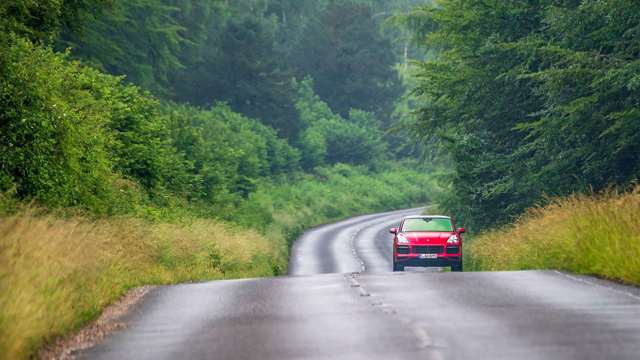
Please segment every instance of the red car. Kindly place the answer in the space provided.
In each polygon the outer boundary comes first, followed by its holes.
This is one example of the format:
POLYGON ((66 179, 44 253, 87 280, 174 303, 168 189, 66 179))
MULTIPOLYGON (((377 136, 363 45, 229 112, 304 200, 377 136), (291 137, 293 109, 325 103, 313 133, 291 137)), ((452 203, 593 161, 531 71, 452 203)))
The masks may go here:
POLYGON ((405 217, 398 228, 393 228, 389 231, 394 234, 393 245, 393 271, 404 271, 404 266, 439 267, 445 267, 450 266, 452 271, 462 271, 463 267, 462 258, 462 241, 461 234, 465 232, 464 228, 455 229, 454 224, 449 216, 441 216, 422 215, 405 217))

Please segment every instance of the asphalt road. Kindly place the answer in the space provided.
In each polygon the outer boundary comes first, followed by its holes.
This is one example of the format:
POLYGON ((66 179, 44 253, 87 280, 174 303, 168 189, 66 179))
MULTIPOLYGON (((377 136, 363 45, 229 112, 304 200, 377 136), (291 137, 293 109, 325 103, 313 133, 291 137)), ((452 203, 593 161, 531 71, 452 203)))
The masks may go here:
POLYGON ((290 266, 290 277, 220 281, 155 288, 143 299, 126 318, 127 328, 111 334, 100 344, 79 354, 80 358, 97 359, 582 359, 640 359, 640 289, 591 278, 553 271, 451 273, 409 268, 405 273, 392 273, 390 258, 391 235, 386 231, 405 215, 418 213, 420 208, 358 217, 313 229, 304 234, 294 245, 290 266))

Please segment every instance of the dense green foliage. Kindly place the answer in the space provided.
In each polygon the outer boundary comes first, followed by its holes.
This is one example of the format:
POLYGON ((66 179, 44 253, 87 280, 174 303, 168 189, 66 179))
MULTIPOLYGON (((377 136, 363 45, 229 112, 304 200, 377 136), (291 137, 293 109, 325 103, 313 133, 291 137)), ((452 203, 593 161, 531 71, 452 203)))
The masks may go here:
POLYGON ((374 15, 374 9, 370 6, 349 1, 331 1, 318 18, 313 19, 304 30, 301 42, 294 52, 293 60, 299 73, 311 75, 316 81, 315 91, 328 103, 330 107, 343 116, 347 116, 352 107, 368 111, 385 120, 389 117, 396 99, 400 94, 401 90, 397 75, 392 69, 397 60, 389 40, 381 37, 374 15))
POLYGON ((405 207, 409 204, 422 204, 439 199, 443 190, 438 183, 439 172, 433 169, 421 167, 414 163, 397 165, 386 164, 383 172, 372 173, 367 167, 341 164, 330 167, 317 168, 315 174, 302 174, 293 182, 281 179, 260 182, 257 188, 232 216, 233 221, 245 226, 259 229, 268 233, 275 231, 290 243, 304 230, 319 224, 357 214, 405 207))
POLYGON ((2 55, 2 62, 8 64, 3 74, 0 101, 4 110, 0 115, 2 122, 0 184, 2 192, 14 189, 19 198, 35 198, 47 204, 57 206, 83 206, 100 213, 119 213, 131 208, 131 196, 138 197, 148 194, 156 204, 163 205, 172 198, 221 204, 246 196, 258 178, 298 169, 298 151, 276 136, 275 131, 254 120, 246 118, 221 105, 208 109, 201 109, 177 105, 161 106, 157 100, 133 86, 123 84, 120 79, 68 60, 66 55, 35 46, 24 40, 15 40, 2 55))
POLYGON ((121 80, 68 60, 66 56, 31 44, 23 40, 16 40, 3 55, 3 62, 7 63, 0 100, 5 111, 1 114, 3 121, 2 136, 0 140, 2 164, 0 176, 3 191, 14 189, 19 198, 35 198, 47 204, 57 206, 83 206, 100 213, 120 213, 132 210, 131 197, 163 206, 181 200, 213 205, 220 210, 233 208, 254 189, 257 179, 298 171, 300 158, 305 169, 340 163, 371 164, 384 159, 385 145, 377 120, 371 114, 358 110, 352 110, 347 120, 336 114, 313 92, 311 80, 306 80, 297 84, 296 109, 304 129, 298 143, 299 151, 277 136, 274 130, 230 110, 228 106, 220 104, 207 109, 175 104, 161 105, 158 100, 121 80))
POLYGON ((372 114, 359 110, 352 109, 347 120, 334 112, 313 91, 313 85, 311 79, 306 79, 297 85, 298 95, 296 106, 305 129, 300 136, 299 145, 302 151, 302 162, 304 167, 309 169, 318 165, 342 163, 359 164, 371 164, 383 158, 386 146, 382 139, 383 135, 380 125, 372 114))
POLYGON ((418 85, 416 91, 422 102, 415 125, 416 132, 424 137, 437 136, 453 164, 453 191, 443 206, 462 217, 476 230, 508 221, 547 195, 560 195, 591 188, 598 190, 613 185, 625 185, 639 178, 640 171, 640 3, 633 0, 579 1, 556 1, 442 0, 435 6, 421 6, 404 18, 415 31, 417 41, 437 54, 434 58, 418 64, 418 85))
POLYGON ((155 0, 118 1, 6 2, 0 8, 2 15, 1 59, 0 190, 23 200, 35 199, 48 206, 78 207, 100 214, 141 213, 157 217, 182 208, 205 216, 233 212, 255 191, 258 183, 273 177, 295 178, 298 171, 342 163, 366 166, 373 171, 382 171, 386 159, 392 159, 395 147, 388 147, 384 133, 399 87, 394 68, 395 57, 390 39, 383 38, 379 27, 385 15, 409 5, 411 1, 394 2, 333 0, 313 2, 249 0, 240 3, 155 0), (313 54, 334 54, 333 58, 315 62, 323 66, 308 66, 313 54), (315 39, 324 27, 330 27, 331 38, 315 39), (117 78, 105 73, 126 75, 117 78))
MULTIPOLYGON (((315 80, 314 90, 339 114, 346 117, 352 107, 373 113, 387 125, 395 101, 402 91, 394 69, 397 56, 391 41, 381 35, 380 26, 392 5, 382 1, 348 0, 299 1, 289 0, 249 0, 228 2, 216 1, 133 0, 109 2, 107 6, 94 6, 82 13, 82 28, 67 27, 56 44, 58 49, 72 47, 75 56, 114 75, 126 75, 128 80, 166 99, 205 106, 224 100, 234 110, 275 128, 281 136, 294 140, 302 129, 295 111, 295 93, 290 80, 311 75, 315 80)), ((398 8, 412 1, 395 1, 398 8)))
POLYGON ((65 27, 58 47, 72 47, 74 55, 107 72, 118 75, 126 75, 130 81, 156 93, 165 94, 172 74, 182 66, 178 55, 186 43, 199 33, 192 33, 175 19, 183 11, 202 12, 204 9, 197 5, 198 1, 184 1, 181 8, 169 1, 141 0, 115 1, 110 0, 106 6, 94 6, 82 14, 82 27, 78 29, 71 27, 65 27))
POLYGON ((102 214, 119 214, 142 211, 154 215, 157 207, 172 209, 188 207, 202 216, 233 211, 253 192, 260 180, 339 163, 366 165, 375 170, 389 157, 382 124, 394 99, 394 66, 390 42, 382 37, 371 13, 382 4, 363 1, 332 1, 292 5, 286 1, 208 2, 175 2, 164 0, 139 0, 131 1, 26 3, 8 2, 2 8, 4 30, 0 52, 1 85, 0 191, 13 193, 18 199, 35 199, 49 206, 78 207, 102 214), (340 50, 335 40, 320 42, 314 51, 335 53, 341 69, 332 75, 317 73, 320 88, 309 77, 297 82, 293 76, 305 77, 304 59, 291 57, 305 44, 310 44, 323 22, 338 18, 341 12, 357 18, 331 25, 337 36, 349 34, 348 48, 340 50), (355 86, 341 84, 334 78, 373 81, 355 86), (331 80, 336 87, 326 99, 316 94, 316 88, 327 93, 331 80), (52 50, 47 44, 71 48, 65 54, 52 50), (352 73, 362 57, 378 63, 360 64, 360 72, 352 73), (336 102, 333 94, 353 100, 350 104, 336 102), (171 102, 166 98, 185 101, 201 107, 171 102), (126 80, 103 73, 126 74, 126 80), (339 109, 332 111, 332 100, 339 109))
POLYGON ((112 0, 5 0, 0 5, 0 34, 5 35, 10 32, 37 42, 47 42, 54 41, 62 28, 77 29, 82 26, 85 15, 95 8, 101 8, 112 0))
POLYGON ((60 206, 70 206, 82 204, 98 210, 102 209, 110 199, 119 196, 115 189, 115 178, 112 174, 112 166, 109 149, 114 143, 114 139, 108 134, 106 128, 111 120, 110 106, 114 98, 110 94, 119 80, 93 70, 65 60, 63 56, 33 45, 27 41, 18 39, 12 45, 2 44, 3 50, 0 54, 2 68, 0 94, 0 174, 0 191, 6 191, 14 188, 18 196, 24 198, 36 197, 48 204, 60 206))
POLYGON ((234 195, 244 197, 253 190, 255 181, 260 178, 294 171, 298 169, 299 154, 297 149, 293 148, 283 139, 277 137, 274 130, 232 111, 224 104, 208 109, 201 109, 188 106, 174 105, 168 107, 168 121, 177 148, 189 164, 193 166, 192 174, 197 182, 197 187, 191 190, 189 196, 193 199, 207 200, 207 202, 221 205, 228 202, 234 195))

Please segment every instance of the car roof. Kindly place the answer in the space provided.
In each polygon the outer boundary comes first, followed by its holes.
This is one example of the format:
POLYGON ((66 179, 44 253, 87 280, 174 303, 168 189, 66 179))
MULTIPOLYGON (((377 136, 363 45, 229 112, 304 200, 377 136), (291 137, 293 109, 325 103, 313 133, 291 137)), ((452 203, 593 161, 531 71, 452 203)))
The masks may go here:
POLYGON ((404 217, 404 219, 414 219, 431 218, 446 219, 450 219, 450 217, 449 216, 439 215, 412 215, 404 217))

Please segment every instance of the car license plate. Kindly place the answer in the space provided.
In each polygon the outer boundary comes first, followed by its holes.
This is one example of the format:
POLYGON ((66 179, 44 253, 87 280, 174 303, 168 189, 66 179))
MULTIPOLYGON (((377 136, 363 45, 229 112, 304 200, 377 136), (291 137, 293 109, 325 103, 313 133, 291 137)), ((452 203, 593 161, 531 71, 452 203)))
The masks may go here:
POLYGON ((420 253, 419 258, 424 259, 435 259, 437 258, 437 254, 421 254, 420 253))

